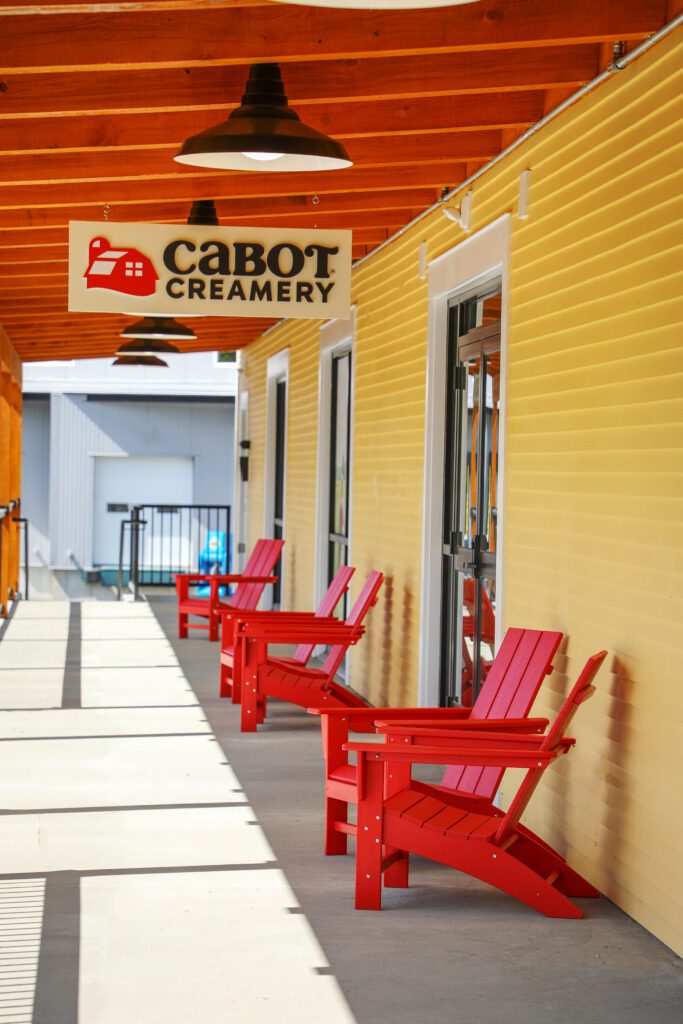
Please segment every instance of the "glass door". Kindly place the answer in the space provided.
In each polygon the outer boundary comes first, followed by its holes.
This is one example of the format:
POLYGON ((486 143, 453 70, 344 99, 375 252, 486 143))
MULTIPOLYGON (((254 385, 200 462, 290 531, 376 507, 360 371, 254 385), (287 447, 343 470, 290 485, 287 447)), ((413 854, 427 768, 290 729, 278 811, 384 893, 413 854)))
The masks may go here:
MULTIPOLYGON (((272 530, 272 537, 276 539, 282 539, 284 535, 285 456, 286 420, 287 386, 286 378, 276 381, 275 414, 275 454, 274 477, 274 496, 272 530)), ((281 583, 282 557, 281 557, 272 573, 278 576, 278 581, 273 587, 273 609, 279 609, 281 605, 282 588, 281 583)))
POLYGON ((441 698, 444 705, 471 704, 478 694, 495 653, 496 551, 500 385, 500 282, 482 292, 453 302, 449 308, 448 373, 442 563, 441 698))

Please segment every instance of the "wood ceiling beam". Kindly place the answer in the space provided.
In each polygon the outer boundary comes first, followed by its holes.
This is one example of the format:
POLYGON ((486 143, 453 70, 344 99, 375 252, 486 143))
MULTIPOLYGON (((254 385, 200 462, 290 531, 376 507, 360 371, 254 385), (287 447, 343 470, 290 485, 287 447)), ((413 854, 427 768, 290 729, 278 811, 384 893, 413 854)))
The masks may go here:
MULTIPOLYGON (((12 275, 17 270, 17 276, 22 276, 26 268, 38 265, 43 269, 47 262, 51 265, 68 262, 68 244, 65 231, 62 242, 49 244, 47 252, 45 245, 31 245, 18 250, 10 246, 0 248, 0 265, 3 275, 8 274, 12 275)), ((353 232, 353 244, 366 246, 378 244, 386 239, 389 230, 382 227, 357 228, 353 232)))
MULTIPOLYGON (((283 226, 301 224, 312 226, 318 220, 328 228, 330 218, 345 214, 359 214, 357 222, 346 218, 346 223, 363 224, 363 215, 385 212, 393 224, 408 210, 427 207, 436 199, 441 187, 457 184, 464 173, 461 165, 453 165, 450 176, 442 175, 436 184, 413 188, 383 189, 345 193, 318 193, 318 205, 313 202, 313 196, 263 197, 257 200, 246 198, 229 200, 218 197, 218 207, 223 224, 261 224, 265 221, 283 226)), ((100 203, 87 206, 59 206, 26 211, 19 208, 0 209, 0 227, 28 231, 50 226, 67 228, 70 220, 102 221, 104 231, 103 207, 100 203)), ((170 201, 155 203, 146 200, 141 204, 129 203, 111 208, 111 220, 120 222, 185 224, 190 207, 190 197, 174 203, 170 201)), ((6 245, 3 231, 0 246, 6 245)), ((365 226, 376 223, 371 219, 365 226)))
MULTIPOLYGON (((413 210, 385 210, 374 208, 356 213, 323 212, 318 215, 322 224, 329 228, 351 229, 376 227, 385 228, 398 228, 409 220, 413 210)), ((65 244, 68 240, 68 225, 66 221, 60 225, 37 225, 20 228, 8 228, 0 232, 0 249, 12 249, 19 252, 25 245, 44 245, 65 244)), ((286 227, 291 225, 311 227, 311 213, 305 213, 288 217, 274 216, 269 220, 269 226, 286 227)), ((254 216, 235 218, 231 221, 236 224, 248 224, 254 221, 254 216)), ((159 216, 156 221, 160 223, 174 223, 172 216, 159 216)), ((174 222, 185 223, 187 217, 183 218, 174 222)), ((97 219, 101 219, 101 209, 97 219)), ((419 212, 419 206, 413 212, 419 212)))
POLYGON ((280 4, 270 7, 194 11, 190 33, 187 12, 165 10, 58 15, 35 21, 28 33, 26 17, 14 15, 3 18, 4 52, 2 68, 41 72, 122 65, 132 68, 230 65, 266 61, 328 60, 504 48, 546 46, 641 38, 662 26, 666 10, 664 0, 573 0, 569 6, 565 0, 492 0, 488 2, 435 10, 384 12, 311 9, 305 12, 280 4))
MULTIPOLYGON (((183 10, 198 10, 210 8, 215 9, 216 0, 105 0, 105 2, 95 2, 89 0, 41 0, 35 3, 18 3, 14 0, 0 0, 0 16, 38 16, 79 13, 100 14, 104 12, 183 10)), ((221 6, 227 8, 268 6, 271 0, 220 0, 221 6)))
MULTIPOLYGON (((313 61, 287 65, 284 73, 287 96, 294 109, 336 102, 374 102, 378 100, 551 88, 581 85, 597 74, 599 43, 534 49, 406 56, 399 61, 393 58, 368 61, 313 61)), ((4 73, 5 90, 0 94, 0 117, 48 115, 59 118, 68 113, 153 112, 176 110, 216 111, 215 122, 239 103, 248 74, 248 65, 234 67, 142 70, 131 73, 127 69, 92 71, 72 75, 4 73)))
MULTIPOLYGON (((37 183, 135 181, 169 179, 198 181, 202 179, 223 180, 215 171, 187 167, 172 160, 175 148, 129 152, 120 151, 113 160, 108 154, 93 150, 84 153, 56 152, 50 154, 8 155, 0 156, 0 188, 5 184, 23 185, 37 183)), ((424 136, 379 136, 348 140, 347 147, 355 167, 390 167, 421 162, 461 162, 477 159, 491 159, 500 149, 500 130, 442 133, 424 136)))
POLYGON ((0 224, 7 224, 3 214, 13 214, 9 223, 20 225, 39 221, 42 214, 53 215, 62 223, 68 206, 68 219, 100 219, 103 201, 109 203, 117 219, 126 220, 132 211, 132 219, 146 220, 148 204, 184 204, 188 216, 193 199, 211 198, 221 203, 223 215, 247 216, 255 212, 259 219, 271 213, 317 212, 317 204, 312 204, 312 196, 337 195, 336 209, 361 209, 373 205, 369 193, 390 193, 385 205, 415 205, 424 199, 424 193, 409 203, 393 194, 402 190, 421 192, 425 188, 445 186, 465 179, 465 169, 462 163, 432 163, 391 168, 356 168, 329 172, 315 180, 313 189, 310 174, 283 174, 273 175, 225 174, 218 178, 191 181, 184 178, 131 182, 44 184, 0 186, 0 224))
MULTIPOLYGON (((79 326, 82 332, 104 333, 114 331, 120 332, 135 319, 121 314, 98 314, 61 311, 50 318, 46 317, 35 323, 12 327, 18 335, 32 336, 37 341, 43 335, 53 335, 61 331, 71 331, 79 326)), ((242 326, 249 318, 233 317, 205 317, 187 318, 187 325, 191 322, 194 330, 201 337, 214 337, 225 331, 229 332, 242 326)), ((273 317, 258 317, 253 319, 259 322, 270 321, 273 317)))
MULTIPOLYGON (((18 353, 22 359, 38 359, 93 358, 113 356, 123 341, 116 335, 100 338, 87 338, 75 341, 69 338, 69 331, 64 334, 35 341, 9 336, 18 353)), ((274 323, 270 321, 245 321, 246 326, 239 331, 232 334, 214 338, 206 337, 177 346, 181 352, 195 351, 234 350, 244 346, 274 323)))
MULTIPOLYGON (((91 341, 108 343, 114 348, 119 347, 126 339, 121 339, 121 331, 132 322, 128 320, 115 324, 91 327, 87 330, 81 328, 79 333, 78 324, 66 321, 50 330, 41 332, 36 332, 30 329, 23 330, 11 324, 7 329, 12 338, 25 345, 37 345, 60 338, 66 344, 86 344, 91 341)), ((260 318, 234 318, 228 322, 226 317, 226 326, 211 328, 200 328, 193 322, 197 335, 197 340, 185 342, 191 344, 211 342, 220 344, 251 330, 259 331, 264 329, 273 322, 273 318, 258 317, 260 318)))
MULTIPOLYGON (((543 114, 543 94, 537 91, 494 94, 480 94, 467 100, 450 97, 418 98, 400 101, 379 101, 373 104, 355 104, 332 103, 323 108, 311 108, 307 121, 311 126, 344 141, 366 137, 411 134, 423 136, 432 132, 479 131, 534 124, 543 114)), ((0 154, 52 153, 62 151, 111 151, 119 149, 179 148, 183 140, 219 120, 210 114, 199 119, 194 112, 172 111, 161 115, 147 113, 143 115, 125 114, 87 115, 53 119, 12 118, 0 120, 0 154)))

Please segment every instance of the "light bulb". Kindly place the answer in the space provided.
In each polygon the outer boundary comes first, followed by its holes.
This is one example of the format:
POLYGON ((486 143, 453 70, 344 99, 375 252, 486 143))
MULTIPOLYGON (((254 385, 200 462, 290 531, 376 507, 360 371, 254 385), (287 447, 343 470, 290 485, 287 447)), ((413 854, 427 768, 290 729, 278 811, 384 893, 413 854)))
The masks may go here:
POLYGON ((243 152, 242 155, 247 158, 259 161, 271 161, 282 158, 285 155, 281 153, 261 152, 243 152))

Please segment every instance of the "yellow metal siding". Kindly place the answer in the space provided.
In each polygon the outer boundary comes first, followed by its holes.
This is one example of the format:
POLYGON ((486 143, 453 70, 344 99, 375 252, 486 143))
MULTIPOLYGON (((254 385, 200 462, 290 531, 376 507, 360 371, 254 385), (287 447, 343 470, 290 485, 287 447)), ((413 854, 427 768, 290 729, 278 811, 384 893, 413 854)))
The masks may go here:
POLYGON ((670 808, 680 768, 682 700, 680 686, 683 556, 683 347, 681 343, 681 210, 680 46, 671 41, 559 121, 556 131, 542 133, 529 165, 533 167, 532 217, 515 232, 511 278, 511 317, 508 377, 505 605, 507 621, 559 627, 567 631, 566 661, 536 703, 539 711, 554 711, 585 655, 603 645, 611 651, 594 699, 577 720, 578 747, 560 771, 550 773, 527 817, 530 824, 559 846, 605 893, 674 948, 681 949, 681 860, 683 832, 670 808))
MULTIPOLYGON (((576 717, 576 751, 547 776, 526 819, 610 897, 673 948, 683 950, 680 878, 683 831, 674 807, 680 770, 683 642, 681 581, 683 574, 683 350, 681 324, 681 109, 681 30, 580 101, 478 180, 474 187, 473 232, 507 212, 516 213, 519 173, 532 168, 530 218, 522 221, 513 216, 510 259, 504 531, 504 623, 563 629, 567 637, 534 711, 554 713, 587 655, 605 646, 610 652, 594 699, 576 717)), ((427 286, 418 279, 418 247, 425 241, 432 260, 465 236, 437 211, 354 271, 353 300, 357 307, 351 552, 360 577, 373 567, 389 576, 366 635, 352 658, 352 684, 376 703, 407 704, 417 698, 424 449, 427 286)), ((296 599, 312 591, 318 348, 317 325, 288 323, 246 351, 252 417, 263 402, 266 356, 289 345, 292 388, 288 429, 287 529, 289 558, 296 559, 296 599)), ((252 534, 257 490, 252 490, 252 534)))

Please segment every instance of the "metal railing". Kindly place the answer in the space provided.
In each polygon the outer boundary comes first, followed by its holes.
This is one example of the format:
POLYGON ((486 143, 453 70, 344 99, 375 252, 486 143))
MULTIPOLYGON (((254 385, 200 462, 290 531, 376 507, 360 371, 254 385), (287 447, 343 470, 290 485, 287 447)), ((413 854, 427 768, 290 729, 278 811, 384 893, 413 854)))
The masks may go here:
MULTIPOLYGON (((15 509, 19 510, 21 506, 21 499, 12 499, 6 504, 0 505, 0 525, 2 520, 11 516, 11 521, 19 524, 19 530, 24 529, 24 578, 25 589, 22 595, 28 601, 29 593, 28 537, 28 520, 24 517, 12 515, 15 509)), ((0 611, 3 609, 8 599, 14 595, 8 579, 6 594, 0 594, 0 611)), ((0 568, 2 564, 3 531, 0 527, 0 568)))
POLYGON ((25 517, 16 516, 12 519, 19 525, 19 529, 23 531, 23 546, 24 558, 23 562, 24 578, 24 585, 23 596, 24 600, 29 600, 29 520, 25 517))
POLYGON ((231 561, 231 506, 168 504, 145 504, 133 506, 130 519, 122 521, 120 526, 117 592, 120 600, 126 586, 138 599, 140 586, 163 586, 171 584, 176 573, 199 571, 229 572, 231 561))

